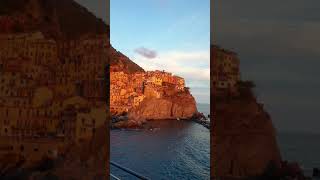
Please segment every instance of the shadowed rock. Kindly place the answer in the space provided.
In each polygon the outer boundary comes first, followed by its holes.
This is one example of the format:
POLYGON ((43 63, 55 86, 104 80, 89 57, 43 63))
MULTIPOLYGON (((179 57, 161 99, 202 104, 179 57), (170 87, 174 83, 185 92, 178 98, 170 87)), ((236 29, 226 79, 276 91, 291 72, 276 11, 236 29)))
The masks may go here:
POLYGON ((257 103, 255 98, 247 96, 245 99, 241 98, 235 99, 224 100, 216 102, 213 132, 213 144, 214 152, 213 156, 214 170, 214 175, 217 177, 249 177, 263 174, 271 162, 275 168, 280 168, 281 157, 279 149, 277 145, 276 137, 276 133, 271 120, 267 112, 264 111, 263 106, 257 103))

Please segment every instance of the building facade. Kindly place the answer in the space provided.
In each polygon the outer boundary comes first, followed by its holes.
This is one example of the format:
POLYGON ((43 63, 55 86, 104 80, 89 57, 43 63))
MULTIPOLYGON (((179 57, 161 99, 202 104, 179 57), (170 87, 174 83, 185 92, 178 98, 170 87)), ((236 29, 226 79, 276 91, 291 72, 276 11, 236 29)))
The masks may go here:
MULTIPOLYGON (((105 80, 105 68, 107 64, 108 49, 107 48, 109 40, 107 34, 102 34, 98 35, 92 34, 84 36, 76 40, 60 40, 48 39, 40 32, 31 32, 33 33, 5 34, 0 34, 0 136, 1 141, 0 146, 0 155, 11 154, 17 157, 31 158, 34 160, 40 160, 43 156, 47 156, 50 154, 63 153, 63 149, 67 144, 74 143, 79 143, 85 141, 90 141, 94 136, 96 129, 107 121, 106 87, 105 80), (33 153, 31 157, 29 153, 33 153)), ((10 23, 0 17, 0 24, 10 23)))
POLYGON ((237 85, 240 80, 240 69, 239 71, 240 62, 237 54, 231 51, 223 49, 217 46, 213 46, 213 62, 212 60, 213 66, 212 64, 213 70, 212 68, 213 74, 212 79, 214 90, 217 94, 217 95, 228 94, 236 94, 237 92, 237 85))

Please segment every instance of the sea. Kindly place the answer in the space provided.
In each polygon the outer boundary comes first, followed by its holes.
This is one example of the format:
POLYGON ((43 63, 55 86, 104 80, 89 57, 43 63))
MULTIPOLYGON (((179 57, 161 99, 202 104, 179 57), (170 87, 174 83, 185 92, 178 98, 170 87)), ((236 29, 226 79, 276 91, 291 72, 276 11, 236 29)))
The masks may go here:
POLYGON ((320 134, 315 133, 295 132, 281 132, 281 130, 278 134, 278 142, 282 157, 283 160, 287 160, 289 162, 296 162, 300 165, 304 172, 306 176, 311 177, 312 175, 313 168, 320 168, 320 134))
MULTIPOLYGON (((170 120, 172 121, 157 121, 149 122, 153 129, 133 130, 111 130, 110 135, 110 142, 111 152, 110 157, 111 161, 116 163, 137 173, 151 179, 157 179, 161 180, 174 179, 197 180, 210 179, 210 131, 201 125, 194 122, 170 120)), ((136 179, 135 177, 116 167, 111 165, 110 168, 112 174, 121 179, 136 179)), ((210 104, 197 104, 198 112, 202 112, 206 115, 208 115, 210 111, 210 104)))

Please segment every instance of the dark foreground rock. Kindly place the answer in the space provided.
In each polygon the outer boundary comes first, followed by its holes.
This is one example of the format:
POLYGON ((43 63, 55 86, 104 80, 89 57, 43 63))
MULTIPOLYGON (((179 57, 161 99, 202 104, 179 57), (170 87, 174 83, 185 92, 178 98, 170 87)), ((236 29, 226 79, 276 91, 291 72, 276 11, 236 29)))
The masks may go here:
POLYGON ((271 120, 267 112, 264 111, 263 106, 257 103, 254 97, 247 97, 243 100, 242 98, 225 100, 217 102, 215 111, 214 121, 212 141, 213 145, 213 161, 214 165, 213 169, 215 177, 236 177, 243 178, 261 175, 265 172, 270 164, 277 169, 281 167, 281 157, 279 149, 277 145, 276 137, 276 133, 271 120))
POLYGON ((143 123, 144 125, 145 121, 141 121, 129 120, 122 120, 124 121, 120 121, 112 124, 111 127, 113 129, 139 129, 143 128, 143 123))
POLYGON ((269 165, 263 174, 255 177, 248 178, 248 179, 257 180, 270 180, 268 179, 277 180, 310 180, 313 178, 307 177, 305 176, 302 169, 297 162, 292 162, 290 163, 286 161, 283 162, 281 162, 281 164, 280 168, 275 166, 273 165, 275 164, 269 164, 269 165))
POLYGON ((192 118, 190 119, 197 123, 202 125, 208 129, 210 129, 211 124, 210 122, 203 113, 197 112, 199 113, 194 114, 192 118))

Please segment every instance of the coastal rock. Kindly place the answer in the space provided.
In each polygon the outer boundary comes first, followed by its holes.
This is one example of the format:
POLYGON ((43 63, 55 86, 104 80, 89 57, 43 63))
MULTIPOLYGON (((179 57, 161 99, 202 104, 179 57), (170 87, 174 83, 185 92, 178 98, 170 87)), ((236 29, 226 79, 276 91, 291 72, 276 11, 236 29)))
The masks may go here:
POLYGON ((276 133, 271 120, 267 112, 264 111, 263 106, 257 103, 255 98, 251 97, 252 98, 240 99, 232 99, 217 102, 215 112, 213 132, 213 151, 214 175, 217 177, 250 177, 263 174, 271 164, 274 168, 279 168, 281 163, 281 157, 279 149, 277 145, 276 137, 276 133))
POLYGON ((174 96, 161 98, 147 98, 137 107, 130 110, 128 114, 129 120, 141 121, 148 120, 156 120, 175 119, 179 118, 180 119, 188 119, 192 118, 195 113, 197 113, 197 109, 195 100, 193 96, 188 92, 184 92, 174 96))
POLYGON ((125 129, 127 128, 131 129, 138 128, 142 128, 142 126, 144 122, 143 120, 135 121, 137 120, 129 120, 127 121, 120 121, 113 124, 112 127, 118 129, 125 129))

